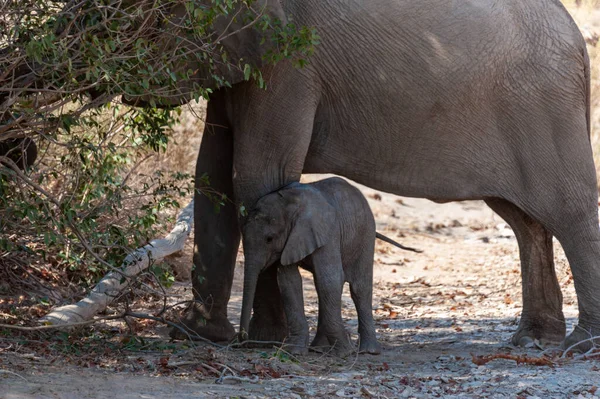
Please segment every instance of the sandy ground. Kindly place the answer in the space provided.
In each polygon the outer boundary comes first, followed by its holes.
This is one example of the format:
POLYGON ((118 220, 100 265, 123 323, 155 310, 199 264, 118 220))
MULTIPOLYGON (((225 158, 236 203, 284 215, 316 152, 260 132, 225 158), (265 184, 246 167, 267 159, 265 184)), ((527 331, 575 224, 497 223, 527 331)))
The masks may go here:
MULTIPOLYGON (((600 382, 600 363, 592 360, 559 362, 554 367, 521 365, 509 360, 496 360, 480 367, 472 362, 471 355, 522 354, 538 357, 542 352, 536 348, 516 349, 508 343, 516 327, 521 307, 520 275, 516 240, 507 225, 481 202, 468 202, 439 205, 425 200, 401 198, 362 187, 374 211, 379 231, 405 244, 423 249, 423 254, 406 252, 380 242, 376 246, 373 306, 380 340, 385 350, 380 356, 363 355, 344 360, 316 353, 295 360, 275 348, 259 349, 212 348, 203 344, 189 349, 126 352, 115 362, 97 360, 77 366, 77 362, 45 357, 19 348, 18 343, 0 349, 0 398, 292 398, 360 397, 365 398, 478 398, 482 397, 539 398, 593 397, 600 382), (220 375, 241 377, 219 381, 220 375)), ((576 299, 564 254, 557 243, 557 268, 564 294, 565 312, 570 325, 577 319, 576 299)), ((313 335, 317 319, 316 296, 311 276, 304 273, 304 285, 307 314, 313 335)), ((242 268, 238 264, 230 306, 230 319, 237 323, 241 306, 242 268)), ((356 339, 356 316, 347 289, 343 299, 345 323, 356 339)), ((165 327, 156 327, 149 334, 158 342, 167 342, 165 327)), ((178 283, 171 289, 188 296, 188 284, 178 283)))
MULTIPOLYGON (((543 353, 537 348, 519 349, 508 344, 516 328, 522 304, 517 244, 510 228, 480 201, 439 205, 425 200, 402 198, 363 188, 375 214, 379 231, 407 245, 424 249, 422 254, 401 251, 384 243, 376 243, 373 308, 383 352, 380 356, 362 355, 344 360, 316 353, 295 359, 275 348, 237 349, 169 342, 166 327, 150 323, 138 325, 137 334, 144 338, 143 345, 128 345, 123 323, 97 325, 80 337, 72 334, 59 346, 56 337, 27 342, 8 336, 0 336, 0 399, 65 398, 338 398, 587 398, 600 397, 600 362, 592 360, 555 361, 553 367, 520 365, 508 360, 496 360, 481 366, 474 364, 470 355, 512 354, 539 357, 543 353)), ((577 316, 576 299, 564 254, 556 242, 556 265, 564 296, 564 308, 569 331, 577 316)), ((177 170, 192 170, 200 127, 192 123, 180 144, 192 148, 186 156, 167 154, 165 160, 177 159, 177 170)), ((583 30, 592 36, 598 32, 600 12, 585 7, 571 10, 583 30)), ((317 325, 316 296, 311 276, 304 273, 305 302, 312 334, 317 325)), ((242 270, 240 256, 233 286, 229 317, 236 324, 241 306, 242 270)), ((344 295, 344 320, 356 339, 356 316, 347 290, 344 295)), ((191 298, 188 283, 177 283, 170 290, 174 301, 191 298)), ((187 253, 172 263, 190 265, 191 245, 187 253)), ((598 126, 599 113, 595 113, 593 125, 598 126)))

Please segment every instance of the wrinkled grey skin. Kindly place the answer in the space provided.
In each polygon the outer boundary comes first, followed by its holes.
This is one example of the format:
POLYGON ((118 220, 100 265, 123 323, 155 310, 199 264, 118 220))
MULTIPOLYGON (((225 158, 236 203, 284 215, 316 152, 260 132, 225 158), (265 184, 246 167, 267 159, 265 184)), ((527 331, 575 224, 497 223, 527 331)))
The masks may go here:
MULTIPOLYGON (((535 339, 554 343, 566 337, 561 294, 554 268, 552 235, 562 243, 572 269, 579 306, 579 325, 566 341, 567 346, 600 331, 600 231, 598 227, 596 177, 589 137, 589 60, 581 33, 558 0, 528 1, 356 0, 286 0, 271 2, 265 12, 281 15, 301 25, 316 26, 322 39, 307 69, 295 69, 287 62, 261 68, 270 90, 261 90, 252 82, 241 82, 215 92, 209 101, 206 127, 197 164, 197 176, 208 173, 213 187, 251 209, 261 197, 299 179, 302 173, 335 173, 382 191, 443 202, 483 198, 515 231, 520 251, 523 282, 523 313, 512 343, 525 345, 535 339)), ((216 215, 209 200, 196 195, 194 296, 205 303, 192 306, 185 319, 186 327, 213 340, 230 339, 236 333, 226 317, 240 230, 236 207, 226 207, 216 215)), ((281 340, 287 333, 274 268, 270 268, 259 279, 249 334, 252 339, 281 340)), ((243 40, 244 31, 236 39, 251 57, 253 40, 243 40)))
POLYGON ((372 290, 374 243, 376 235, 374 218, 368 203, 359 190, 340 178, 331 178, 309 184, 296 183, 260 199, 248 215, 242 228, 243 244, 245 257, 244 290, 240 328, 242 334, 249 329, 251 311, 259 275, 270 266, 278 265, 277 276, 289 329, 289 334, 286 340, 288 350, 295 354, 302 354, 307 352, 309 334, 303 304, 302 282, 297 265, 313 273, 319 301, 319 319, 317 333, 312 346, 332 346, 338 355, 344 356, 354 351, 343 324, 341 316, 341 299, 344 282, 349 282, 351 295, 357 310, 359 325, 360 351, 375 354, 380 353, 381 349, 376 337, 372 311, 372 290))

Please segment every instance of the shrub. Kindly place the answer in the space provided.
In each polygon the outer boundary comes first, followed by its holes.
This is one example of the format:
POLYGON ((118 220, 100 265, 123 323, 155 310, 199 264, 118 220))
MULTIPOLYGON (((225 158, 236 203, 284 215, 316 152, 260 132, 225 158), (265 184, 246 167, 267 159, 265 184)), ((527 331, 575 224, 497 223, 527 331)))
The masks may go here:
MULTIPOLYGON (((282 24, 263 15, 246 0, 185 1, 181 0, 82 0, 66 2, 46 0, 15 0, 0 3, 0 142, 32 136, 38 144, 38 160, 31 170, 21 171, 10 156, 3 156, 0 171, 0 259, 7 273, 44 275, 49 269, 63 271, 76 281, 91 283, 108 268, 118 266, 127 252, 156 236, 170 213, 190 197, 193 189, 192 175, 181 172, 170 173, 144 165, 153 155, 166 151, 171 129, 178 121, 182 109, 172 106, 173 98, 195 99, 208 98, 212 87, 201 82, 181 86, 181 82, 192 82, 196 71, 186 65, 203 65, 212 82, 227 86, 227 77, 221 74, 223 65, 264 87, 265 83, 258 69, 242 60, 234 65, 210 29, 220 16, 233 15, 247 27, 268 33, 274 49, 265 53, 265 60, 272 63, 291 58, 300 68, 318 40, 314 29, 282 24), (133 108, 120 103, 121 95, 131 103, 143 101, 145 108, 133 108), (184 11, 176 19, 171 12, 175 6, 184 11)), ((223 198, 212 195, 219 203, 223 198)))

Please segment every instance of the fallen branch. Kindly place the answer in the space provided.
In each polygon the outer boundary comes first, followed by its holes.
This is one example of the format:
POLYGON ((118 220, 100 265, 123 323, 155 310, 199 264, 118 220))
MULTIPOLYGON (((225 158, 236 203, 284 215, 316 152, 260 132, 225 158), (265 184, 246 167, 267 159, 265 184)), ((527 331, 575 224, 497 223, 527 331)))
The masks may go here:
POLYGON ((127 314, 122 314, 118 315, 102 317, 84 321, 53 325, 49 324, 38 326, 24 326, 4 324, 0 324, 0 329, 10 329, 19 331, 30 332, 49 330, 53 330, 74 327, 80 327, 90 325, 99 321, 111 320, 122 319, 127 314))
POLYGON ((513 360, 518 364, 516 365, 525 364, 540 366, 545 366, 554 367, 554 363, 549 358, 545 357, 532 357, 525 355, 498 354, 480 356, 476 356, 471 354, 473 363, 479 366, 484 365, 494 360, 499 359, 513 360))
POLYGON ((66 325, 90 320, 98 313, 104 310, 129 285, 131 278, 145 270, 153 263, 161 260, 170 255, 182 250, 185 242, 191 231, 193 224, 193 200, 179 213, 175 226, 165 238, 152 240, 149 244, 135 251, 126 257, 120 270, 109 272, 94 288, 87 297, 74 304, 59 307, 40 319, 41 322, 54 325, 66 325))
POLYGON ((239 348, 239 347, 243 348, 247 345, 250 345, 255 344, 265 346, 265 345, 282 346, 286 343, 278 341, 270 341, 250 340, 244 340, 246 341, 236 342, 237 341, 232 342, 223 348, 226 349, 235 348, 239 348))

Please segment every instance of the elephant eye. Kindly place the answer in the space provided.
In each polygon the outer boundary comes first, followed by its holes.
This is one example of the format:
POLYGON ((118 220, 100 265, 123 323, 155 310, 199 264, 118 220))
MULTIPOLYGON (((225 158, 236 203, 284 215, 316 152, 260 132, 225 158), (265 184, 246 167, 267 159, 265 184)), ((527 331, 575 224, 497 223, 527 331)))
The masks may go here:
POLYGON ((266 241, 267 243, 271 243, 273 241, 274 237, 272 236, 268 236, 267 238, 266 236, 266 241))

